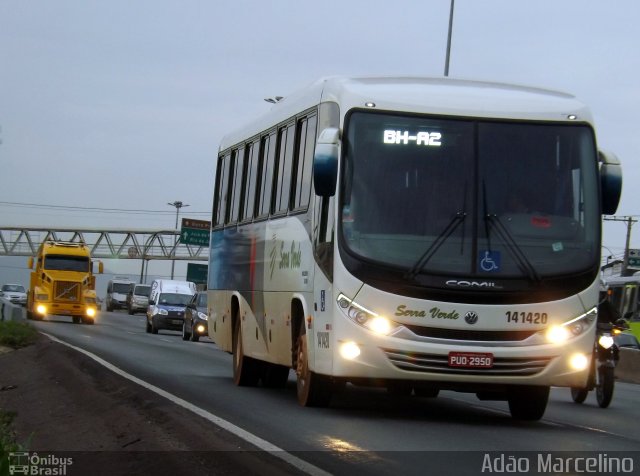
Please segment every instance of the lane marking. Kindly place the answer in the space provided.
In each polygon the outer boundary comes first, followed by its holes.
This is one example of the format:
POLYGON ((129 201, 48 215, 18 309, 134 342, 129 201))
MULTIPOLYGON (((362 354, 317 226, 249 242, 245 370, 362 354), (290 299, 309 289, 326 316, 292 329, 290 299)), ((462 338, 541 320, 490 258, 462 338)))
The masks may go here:
POLYGON ((44 335, 55 342, 62 344, 84 354, 113 372, 139 385, 202 417, 245 441, 300 470, 307 474, 315 476, 331 476, 331 474, 287 452, 283 449, 235 425, 230 422, 160 388, 130 374, 109 362, 86 350, 64 341, 50 334, 40 331, 44 335))

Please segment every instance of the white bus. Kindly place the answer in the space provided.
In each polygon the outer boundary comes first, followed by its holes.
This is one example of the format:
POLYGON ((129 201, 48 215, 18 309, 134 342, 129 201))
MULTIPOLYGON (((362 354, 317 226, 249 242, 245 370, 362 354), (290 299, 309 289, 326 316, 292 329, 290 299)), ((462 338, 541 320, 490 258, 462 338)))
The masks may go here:
POLYGON ((640 276, 634 276, 625 277, 619 276, 608 276, 603 278, 603 282, 608 292, 610 301, 618 312, 620 316, 628 320, 636 321, 640 319, 640 276))
POLYGON ((442 389, 476 393, 480 399, 507 400, 514 419, 537 420, 544 414, 550 386, 584 387, 593 345, 599 282, 601 213, 614 214, 621 191, 621 169, 615 157, 598 152, 589 110, 569 94, 527 87, 461 80, 417 78, 329 78, 276 103, 264 117, 222 139, 217 162, 208 283, 211 339, 233 355, 234 381, 239 385, 283 386, 292 367, 296 373, 298 402, 305 406, 328 406, 334 389, 345 384, 386 386, 391 392, 434 397, 442 389))

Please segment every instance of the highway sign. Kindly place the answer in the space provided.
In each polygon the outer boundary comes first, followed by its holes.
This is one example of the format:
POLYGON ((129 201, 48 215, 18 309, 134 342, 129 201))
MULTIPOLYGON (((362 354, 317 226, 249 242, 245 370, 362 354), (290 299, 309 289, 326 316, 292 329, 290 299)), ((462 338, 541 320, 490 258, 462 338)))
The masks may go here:
POLYGON ((193 263, 187 263, 187 275, 186 279, 197 284, 206 284, 207 280, 208 265, 197 264, 193 263))
POLYGON ((209 246, 210 228, 211 223, 208 221, 183 218, 180 238, 180 242, 184 244, 189 244, 201 246, 209 246))
POLYGON ((628 267, 631 268, 636 268, 640 269, 640 250, 636 249, 629 249, 628 262, 628 267))

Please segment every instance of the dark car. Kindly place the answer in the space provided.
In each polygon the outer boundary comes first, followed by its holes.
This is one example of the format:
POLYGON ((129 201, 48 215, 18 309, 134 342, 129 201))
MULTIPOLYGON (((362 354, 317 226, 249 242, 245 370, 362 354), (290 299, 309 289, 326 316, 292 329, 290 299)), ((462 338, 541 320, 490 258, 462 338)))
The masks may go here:
POLYGON ((196 293, 189 302, 186 307, 182 331, 182 339, 197 342, 201 336, 205 336, 208 335, 208 320, 207 297, 206 291, 202 291, 196 293))
POLYGON ((624 332, 613 336, 614 340, 618 347, 623 348, 628 348, 640 350, 640 343, 636 337, 636 336, 630 333, 624 332))

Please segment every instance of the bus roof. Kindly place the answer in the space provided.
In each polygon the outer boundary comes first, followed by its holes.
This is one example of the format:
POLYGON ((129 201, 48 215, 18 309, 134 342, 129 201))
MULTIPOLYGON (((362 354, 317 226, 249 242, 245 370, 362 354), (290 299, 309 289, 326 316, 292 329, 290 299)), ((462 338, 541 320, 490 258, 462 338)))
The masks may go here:
POLYGON ((592 118, 587 106, 568 93, 527 86, 463 79, 416 77, 331 77, 318 80, 308 87, 289 96, 274 104, 269 112, 250 124, 224 137, 220 145, 220 150, 224 150, 231 146, 256 135, 302 112, 323 102, 334 102, 340 105, 340 112, 342 116, 349 110, 355 108, 366 108, 365 103, 371 102, 375 104, 375 110, 396 111, 462 117, 568 122, 575 120, 592 124, 592 118), (576 119, 569 119, 572 114, 576 119))

